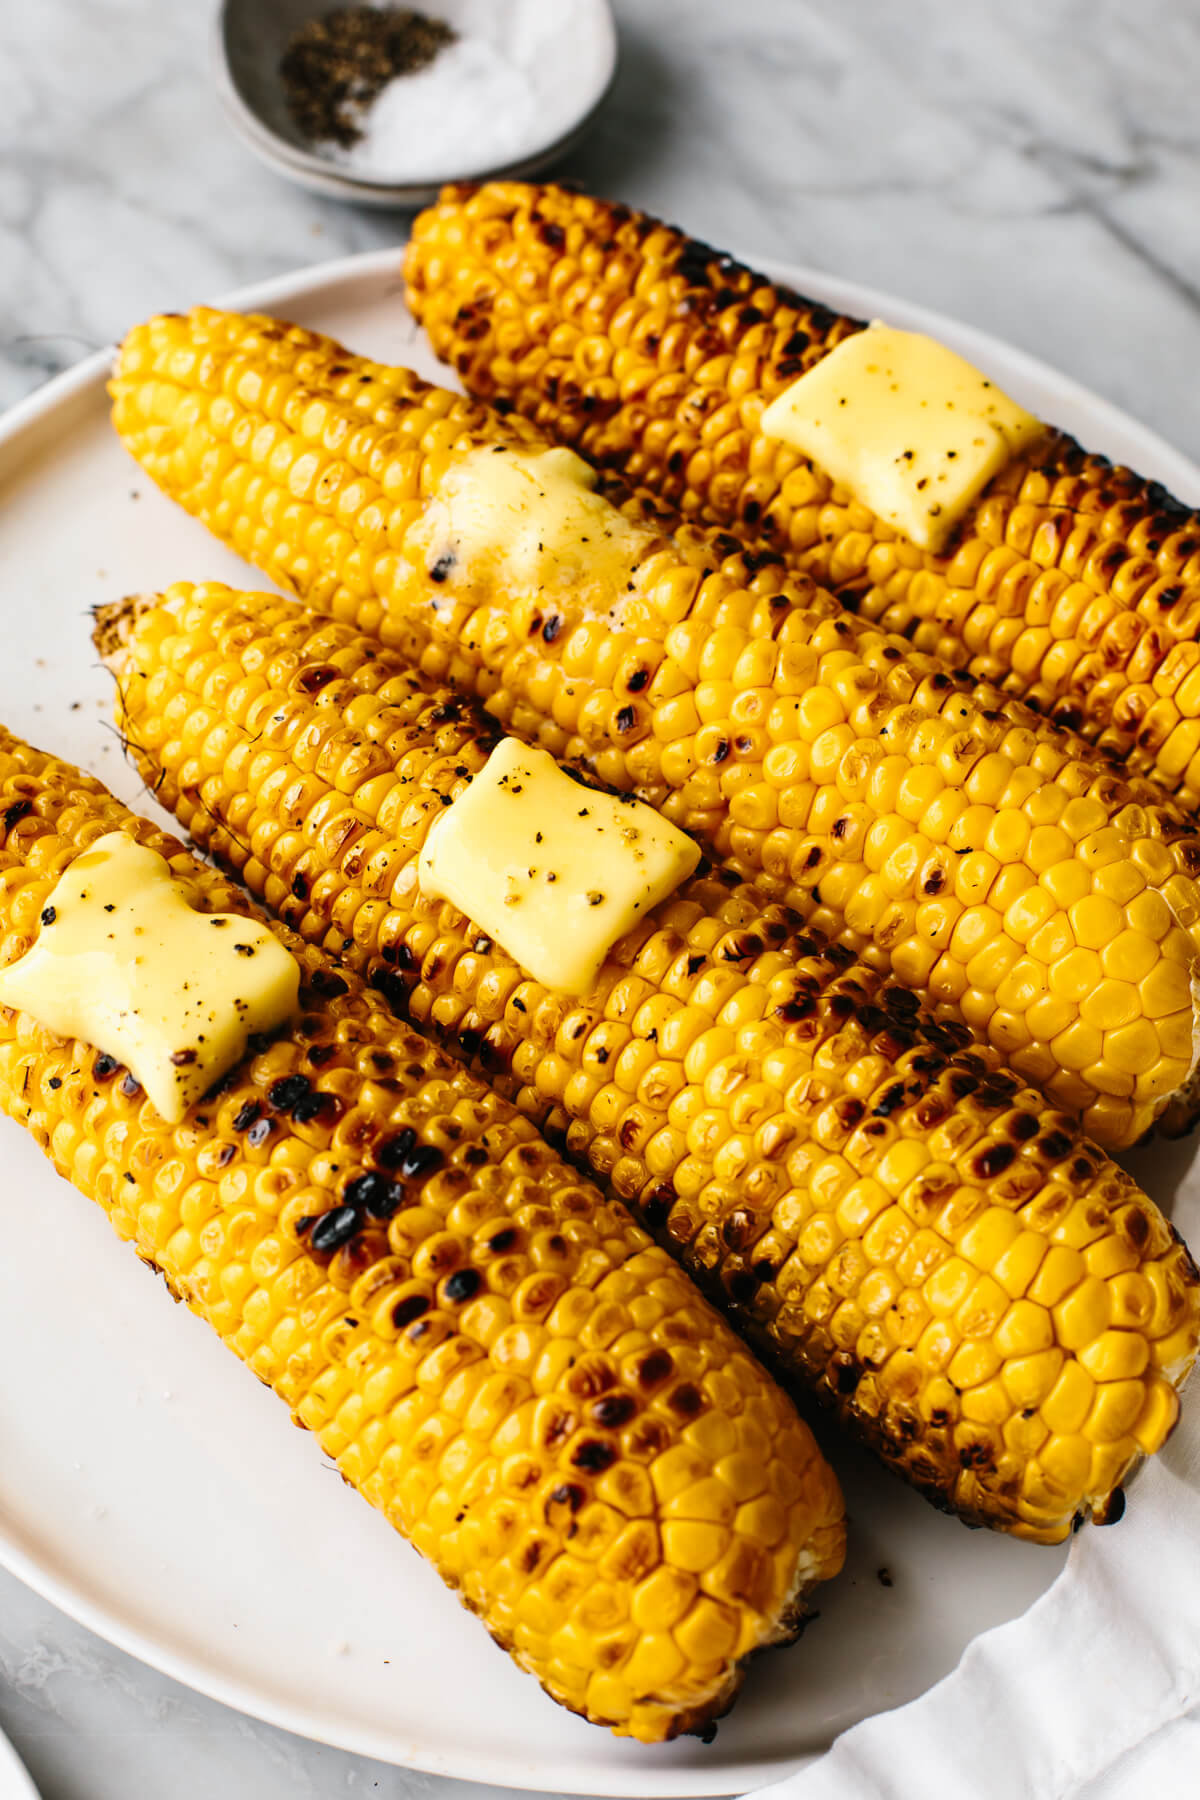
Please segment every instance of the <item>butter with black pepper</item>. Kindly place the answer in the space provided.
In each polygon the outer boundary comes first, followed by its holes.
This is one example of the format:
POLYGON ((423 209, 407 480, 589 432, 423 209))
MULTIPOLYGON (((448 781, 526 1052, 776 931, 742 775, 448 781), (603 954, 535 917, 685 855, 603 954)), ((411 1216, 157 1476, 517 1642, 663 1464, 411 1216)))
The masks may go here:
POLYGON ((641 801, 595 792, 572 780, 548 753, 506 737, 468 787, 432 825, 419 860, 419 884, 426 895, 448 900, 499 943, 528 973, 547 986, 573 995, 589 991, 611 947, 696 869, 701 853, 693 840, 641 801))
POLYGON ((203 914, 191 906, 186 886, 174 877, 166 860, 121 831, 103 836, 71 863, 47 899, 37 940, 22 958, 0 971, 0 1005, 19 1008, 62 1037, 77 1037, 125 1064, 164 1119, 175 1122, 245 1053, 249 1036, 278 1026, 297 1008, 300 966, 265 925, 236 914, 203 914))
POLYGON ((627 519, 596 487, 598 477, 592 466, 564 446, 527 452, 508 445, 492 444, 471 449, 449 462, 427 504, 424 516, 408 536, 409 551, 419 558, 433 583, 482 591, 490 586, 506 594, 538 593, 550 605, 560 593, 586 609, 604 611, 628 588, 637 564, 655 540, 654 532, 627 519))
POLYGON ((1036 439, 1046 428, 966 360, 928 336, 876 323, 844 340, 775 398, 761 416, 761 432, 793 445, 874 514, 923 549, 938 552, 970 504, 1019 449, 1036 439))

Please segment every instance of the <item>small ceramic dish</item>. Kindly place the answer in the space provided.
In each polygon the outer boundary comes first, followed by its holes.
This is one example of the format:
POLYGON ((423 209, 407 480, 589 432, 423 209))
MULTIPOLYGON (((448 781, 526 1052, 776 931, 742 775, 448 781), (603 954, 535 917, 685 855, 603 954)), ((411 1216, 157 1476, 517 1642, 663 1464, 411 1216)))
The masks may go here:
POLYGON ((587 127, 612 83, 617 61, 616 31, 609 0, 428 0, 428 12, 453 28, 457 38, 424 70, 397 79, 411 98, 413 129, 403 136, 396 166, 348 164, 347 153, 335 145, 306 141, 289 113, 280 72, 280 59, 298 29, 347 0, 222 0, 214 23, 213 58, 219 94, 233 126, 251 150, 276 171, 314 192, 371 206, 418 206, 432 201, 443 182, 531 174, 545 168, 567 151, 587 127), (485 79, 507 103, 480 105, 485 79))

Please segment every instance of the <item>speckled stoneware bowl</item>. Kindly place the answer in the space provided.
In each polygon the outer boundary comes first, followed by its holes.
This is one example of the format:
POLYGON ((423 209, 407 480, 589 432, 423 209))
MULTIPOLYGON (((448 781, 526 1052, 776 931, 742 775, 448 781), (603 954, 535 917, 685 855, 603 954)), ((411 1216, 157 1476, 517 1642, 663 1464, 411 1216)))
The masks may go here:
POLYGON ((462 40, 478 38, 518 60, 530 81, 534 103, 527 122, 511 135, 504 160, 481 162, 464 140, 461 154, 446 154, 446 166, 398 167, 369 172, 345 167, 335 148, 304 140, 288 111, 279 70, 281 57, 298 28, 348 0, 221 0, 215 20, 212 49, 217 88, 230 121, 247 146, 278 173, 319 194, 374 207, 415 207, 430 202, 443 182, 532 174, 549 166, 569 149, 588 126, 613 81, 617 57, 616 31, 609 0, 428 0, 429 13, 447 22, 462 40))

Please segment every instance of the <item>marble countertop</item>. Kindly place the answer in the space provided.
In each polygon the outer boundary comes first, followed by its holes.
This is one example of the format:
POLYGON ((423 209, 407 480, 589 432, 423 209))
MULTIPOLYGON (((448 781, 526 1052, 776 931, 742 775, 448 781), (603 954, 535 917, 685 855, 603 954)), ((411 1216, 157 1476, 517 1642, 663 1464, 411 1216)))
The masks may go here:
MULTIPOLYGON (((980 1, 954 9, 941 0, 845 0, 837 7, 805 0, 617 0, 623 58, 615 88, 592 133, 565 166, 582 184, 669 216, 717 244, 812 263, 962 316, 1051 361, 1200 457, 1194 370, 1200 360, 1200 235, 1194 227, 1200 156, 1193 98, 1200 82, 1200 16, 1183 0, 980 1)), ((0 19, 0 405, 9 403, 143 316, 305 264, 399 240, 405 217, 357 212, 294 190, 256 163, 225 126, 208 73, 209 8, 192 0, 45 0, 6 6, 0 19)), ((201 1698, 107 1646, 0 1573, 0 1719, 48 1800, 116 1800, 129 1794, 259 1800, 352 1794, 474 1800, 486 1793, 309 1744, 201 1698)))

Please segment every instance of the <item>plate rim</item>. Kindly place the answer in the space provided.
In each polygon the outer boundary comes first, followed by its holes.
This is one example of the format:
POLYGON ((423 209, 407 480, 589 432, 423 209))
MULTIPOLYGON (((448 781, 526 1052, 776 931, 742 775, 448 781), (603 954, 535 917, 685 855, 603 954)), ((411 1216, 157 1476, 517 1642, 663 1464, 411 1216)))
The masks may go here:
MULTIPOLYGON (((396 1744, 374 1727, 296 1705, 221 1670, 122 1615, 115 1606, 93 1596, 42 1560, 0 1516, 0 1565, 73 1620, 153 1669, 235 1710, 317 1742, 431 1774, 550 1793, 702 1799, 779 1780, 815 1763, 825 1750, 703 1770, 655 1768, 631 1760, 629 1768, 588 1768, 560 1754, 556 1763, 525 1766, 511 1756, 496 1767, 488 1753, 459 1747, 407 1746, 404 1764, 396 1764, 396 1744)), ((748 264, 840 310, 867 317, 886 314, 900 323, 940 336, 986 366, 995 356, 1025 384, 1050 391, 1067 405, 1086 409, 1100 443, 1110 434, 1136 446, 1135 459, 1165 471, 1160 478, 1200 500, 1200 466, 1132 415, 1034 355, 990 333, 878 288, 777 257, 746 257, 748 264)), ((292 304, 379 280, 379 300, 402 304, 402 243, 300 267, 235 289, 212 303, 223 308, 263 310, 292 304)), ((108 344, 44 383, 0 415, 0 482, 13 445, 94 394, 102 402, 115 348, 108 344)))

